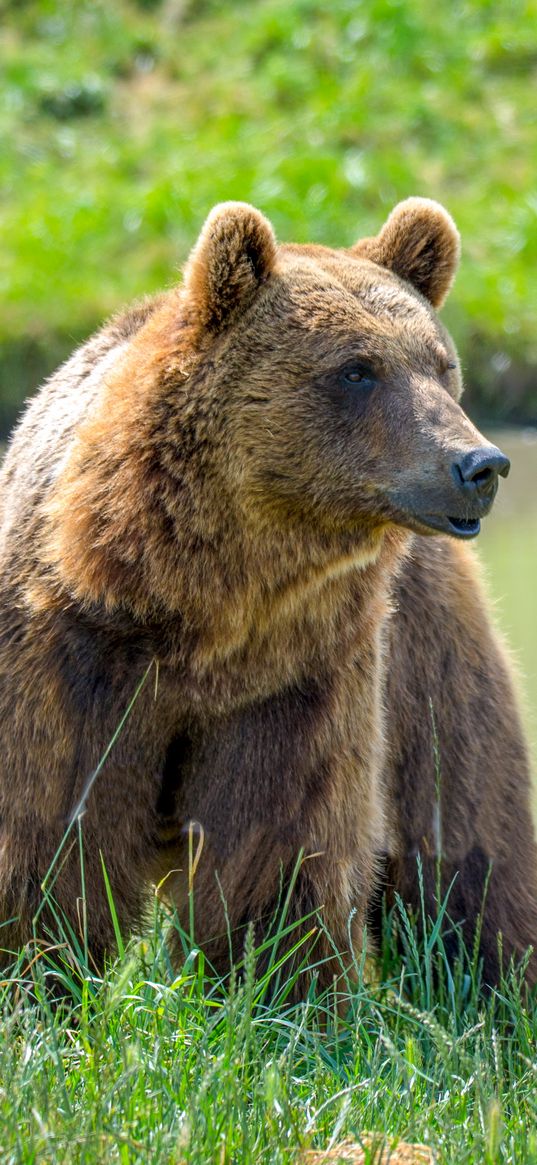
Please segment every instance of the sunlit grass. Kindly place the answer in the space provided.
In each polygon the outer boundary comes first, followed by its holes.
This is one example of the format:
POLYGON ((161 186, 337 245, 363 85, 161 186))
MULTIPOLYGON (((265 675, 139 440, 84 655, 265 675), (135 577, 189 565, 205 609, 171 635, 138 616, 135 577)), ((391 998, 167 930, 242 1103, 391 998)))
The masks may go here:
POLYGON ((256 975, 256 949, 250 931, 241 972, 223 981, 216 978, 195 945, 175 972, 169 964, 166 941, 167 917, 157 903, 144 941, 133 941, 100 981, 68 941, 49 953, 25 952, 0 987, 4 1039, 0 1040, 0 1115, 3 1163, 162 1165, 298 1161, 299 1150, 375 1129, 433 1145, 441 1162, 457 1164, 511 1162, 537 1163, 536 1012, 526 1002, 515 973, 492 996, 481 995, 478 967, 461 961, 449 967, 440 931, 430 922, 425 942, 418 941, 411 921, 401 911, 385 925, 382 984, 367 984, 363 963, 356 963, 352 987, 345 979, 322 997, 312 987, 304 1003, 290 1008, 284 994, 294 983, 279 979, 284 992, 271 999, 271 982, 256 975), (396 922, 406 951, 404 965, 395 949, 396 922), (58 1003, 58 981, 69 997, 58 1003))

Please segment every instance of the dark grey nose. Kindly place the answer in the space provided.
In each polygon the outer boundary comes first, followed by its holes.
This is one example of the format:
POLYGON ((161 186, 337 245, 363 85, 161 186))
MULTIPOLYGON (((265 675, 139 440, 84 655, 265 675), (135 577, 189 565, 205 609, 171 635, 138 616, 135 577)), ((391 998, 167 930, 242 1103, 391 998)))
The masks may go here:
POLYGON ((481 497, 488 497, 496 491, 498 480, 498 476, 507 477, 510 467, 510 461, 496 446, 474 449, 452 465, 452 473, 460 487, 467 493, 476 494, 481 497))

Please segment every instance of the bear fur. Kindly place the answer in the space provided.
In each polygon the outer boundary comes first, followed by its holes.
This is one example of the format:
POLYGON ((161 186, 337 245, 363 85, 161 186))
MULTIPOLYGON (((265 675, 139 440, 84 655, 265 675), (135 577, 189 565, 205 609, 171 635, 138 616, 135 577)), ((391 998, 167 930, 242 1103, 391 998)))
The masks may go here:
POLYGON ((290 892, 286 922, 317 926, 315 954, 322 985, 356 952, 382 885, 418 906, 417 854, 421 855, 428 903, 433 910, 439 862, 444 889, 457 874, 449 907, 471 941, 482 908, 481 946, 487 982, 499 973, 498 931, 505 958, 520 957, 537 936, 536 853, 531 820, 528 763, 508 662, 490 622, 474 560, 462 541, 431 534, 455 521, 462 540, 491 506, 497 480, 468 499, 453 467, 490 449, 458 404, 462 386, 455 347, 434 311, 446 297, 458 263, 459 237, 447 211, 426 199, 410 199, 395 208, 379 235, 347 249, 277 244, 268 220, 248 204, 224 203, 213 210, 188 261, 182 286, 127 311, 96 334, 40 389, 15 432, 2 471, 0 646, 0 915, 6 958, 34 933, 48 939, 55 931, 54 911, 42 903, 42 882, 48 876, 55 903, 78 935, 84 922, 96 966, 115 943, 102 866, 104 861, 123 933, 142 926, 149 886, 160 883, 186 926, 190 890, 195 898, 196 937, 220 971, 240 955, 248 922, 262 941, 281 898, 290 892), (83 838, 83 871, 75 822, 83 838))

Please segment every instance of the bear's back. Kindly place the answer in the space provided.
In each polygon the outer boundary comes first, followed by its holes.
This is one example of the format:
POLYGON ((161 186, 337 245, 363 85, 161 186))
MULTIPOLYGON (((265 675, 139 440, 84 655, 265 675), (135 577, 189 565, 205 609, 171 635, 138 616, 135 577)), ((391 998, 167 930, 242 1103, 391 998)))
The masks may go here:
POLYGON ((40 504, 69 454, 79 426, 98 398, 106 374, 158 304, 159 296, 134 306, 112 319, 74 352, 43 385, 27 406, 11 438, 0 474, 0 554, 4 555, 11 533, 20 534, 22 528, 37 517, 40 504))

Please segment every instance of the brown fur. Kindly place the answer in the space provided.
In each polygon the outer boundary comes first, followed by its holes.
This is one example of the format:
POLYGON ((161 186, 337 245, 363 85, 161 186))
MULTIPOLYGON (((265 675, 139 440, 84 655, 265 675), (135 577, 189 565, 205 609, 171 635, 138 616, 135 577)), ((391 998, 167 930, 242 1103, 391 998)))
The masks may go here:
MULTIPOLYGON (((460 868, 458 908, 473 926, 484 864, 495 862, 483 946, 493 976, 496 931, 502 927, 508 952, 519 955, 534 935, 535 853, 529 818, 526 758, 509 680, 465 551, 449 540, 423 538, 422 512, 464 514, 451 469, 454 458, 486 444, 457 404, 461 389, 454 346, 431 308, 446 295, 458 258, 458 235, 442 207, 412 199, 394 211, 377 240, 363 240, 350 252, 276 244, 270 224, 253 207, 228 203, 213 211, 190 258, 183 286, 114 320, 75 354, 33 401, 12 441, 3 472, 0 740, 4 777, 0 787, 0 916, 14 921, 2 933, 13 948, 28 937, 43 878, 68 823, 83 802, 86 907, 91 953, 98 962, 114 940, 100 862, 104 857, 123 928, 140 925, 148 883, 159 880, 186 919, 188 822, 200 823, 204 843, 194 880, 197 934, 219 967, 227 966, 226 899, 234 953, 240 952, 244 925, 253 920, 260 938, 302 853, 287 920, 319 911, 339 950, 358 945, 381 853, 390 854, 391 876, 409 899, 416 895, 415 851, 431 844, 434 774, 429 698, 433 706, 442 759, 443 841, 448 868, 460 868), (87 798, 83 793, 144 674, 147 679, 87 798), (358 364, 363 383, 349 384, 342 371, 358 364)), ((76 846, 68 844, 53 892, 77 929, 82 885, 76 846)), ((316 949, 325 983, 335 968, 331 942, 321 932, 316 949)))
MULTIPOLYGON (((416 540, 396 588, 397 617, 391 623, 389 647, 390 666, 387 679, 388 791, 398 838, 395 855, 388 861, 387 882, 420 913, 416 855, 421 857, 427 908, 434 915, 439 857, 442 895, 453 882, 447 913, 462 924, 467 949, 472 948, 477 917, 482 914, 481 948, 486 982, 496 982, 499 971, 498 931, 501 935, 505 962, 535 943, 537 931, 536 851, 530 806, 531 792, 528 758, 516 702, 511 668, 504 647, 489 622, 486 599, 473 553, 468 548, 444 539, 416 540)), ((537 956, 530 958, 529 980, 537 979, 537 956)))

